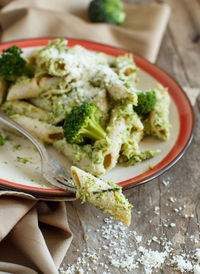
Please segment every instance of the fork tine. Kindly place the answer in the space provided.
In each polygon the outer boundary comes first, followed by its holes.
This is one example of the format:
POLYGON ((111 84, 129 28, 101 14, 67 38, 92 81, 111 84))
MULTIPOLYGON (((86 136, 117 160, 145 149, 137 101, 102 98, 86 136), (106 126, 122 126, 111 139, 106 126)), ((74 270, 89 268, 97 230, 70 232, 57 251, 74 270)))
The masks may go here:
POLYGON ((68 185, 70 186, 68 187, 72 187, 76 188, 76 187, 72 178, 70 177, 71 178, 67 178, 63 175, 57 175, 55 178, 62 182, 63 184, 68 185))
POLYGON ((61 185, 61 188, 63 188, 63 185, 67 190, 75 192, 76 190, 76 188, 72 185, 69 184, 69 180, 65 179, 65 181, 63 178, 63 180, 59 177, 54 177, 54 181, 55 179, 57 183, 61 185))
POLYGON ((69 181, 71 185, 73 182, 71 176, 70 179, 65 178, 67 177, 61 176, 59 174, 59 178, 69 183, 69 181))

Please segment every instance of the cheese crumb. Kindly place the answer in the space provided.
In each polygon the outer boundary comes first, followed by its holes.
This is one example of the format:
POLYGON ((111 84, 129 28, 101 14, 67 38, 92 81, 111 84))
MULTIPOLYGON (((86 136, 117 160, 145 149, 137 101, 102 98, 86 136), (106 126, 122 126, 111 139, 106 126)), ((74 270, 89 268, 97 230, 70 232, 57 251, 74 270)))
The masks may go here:
POLYGON ((169 199, 173 204, 176 200, 176 198, 172 197, 170 197, 169 199))
MULTIPOLYGON (((166 265, 173 270, 177 270, 183 273, 200 274, 200 248, 190 250, 186 255, 184 250, 179 250, 178 254, 174 254, 173 243, 168 240, 166 236, 158 237, 155 235, 146 240, 146 235, 138 235, 137 231, 127 227, 126 226, 110 217, 104 219, 105 224, 98 228, 91 227, 90 230, 96 232, 96 236, 98 240, 98 246, 90 248, 86 247, 86 248, 81 247, 79 251, 80 254, 75 263, 70 265, 63 264, 59 270, 60 274, 78 274, 88 273, 86 274, 102 273, 109 274, 117 272, 125 274, 140 273, 150 274, 161 272, 164 265, 166 265), (143 245, 138 246, 143 240, 143 245), (155 246, 159 246, 156 250, 155 246)), ((171 227, 177 226, 174 222, 169 223, 169 219, 162 219, 162 226, 171 227)), ((185 234, 193 244, 198 244, 198 241, 195 236, 188 233, 185 234)), ((160 208, 158 207, 153 208, 157 212, 160 208)))
POLYGON ((160 211, 160 207, 159 206, 155 206, 154 208, 154 212, 157 216, 158 215, 160 214, 159 209, 160 211))
POLYGON ((169 180, 163 180, 162 183, 164 186, 168 186, 170 182, 169 180))
POLYGON ((200 272, 200 265, 198 264, 196 265, 194 265, 194 270, 193 268, 194 274, 199 274, 200 272))
POLYGON ((146 273, 151 274, 153 269, 160 268, 163 263, 164 263, 167 253, 165 252, 154 251, 150 249, 149 250, 141 246, 137 249, 143 254, 138 260, 144 266, 146 273))
POLYGON ((182 256, 180 255, 176 255, 178 256, 174 256, 172 262, 173 263, 176 265, 176 269, 182 272, 188 271, 192 271, 193 267, 190 261, 189 261, 182 256))

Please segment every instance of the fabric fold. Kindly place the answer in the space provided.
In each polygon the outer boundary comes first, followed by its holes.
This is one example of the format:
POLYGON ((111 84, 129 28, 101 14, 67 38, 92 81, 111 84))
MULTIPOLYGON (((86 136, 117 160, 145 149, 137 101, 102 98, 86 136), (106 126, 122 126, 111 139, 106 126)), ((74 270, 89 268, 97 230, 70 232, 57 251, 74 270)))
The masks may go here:
POLYGON ((22 199, 15 197, 1 197, 0 200, 0 241, 6 236, 24 215, 28 213, 31 208, 33 207, 36 202, 37 201, 25 200, 27 199, 22 199), (8 216, 8 212, 12 212, 12 216, 8 216))
POLYGON ((57 269, 61 263, 69 247, 72 240, 72 234, 69 228, 68 223, 65 202, 55 201, 40 201, 33 196, 28 194, 9 191, 0 191, 0 263, 0 272, 6 271, 10 268, 11 273, 44 273, 53 274, 58 273, 57 269))
POLYGON ((170 9, 168 5, 164 4, 152 3, 137 6, 125 4, 124 8, 127 15, 124 23, 120 26, 116 26, 103 23, 92 23, 88 21, 87 14, 87 9, 89 1, 83 1, 79 6, 70 0, 66 1, 60 0, 55 2, 46 0, 36 1, 14 0, 6 5, 4 4, 0 12, 0 23, 2 30, 1 41, 7 41, 40 37, 61 37, 83 39, 107 44, 127 50, 144 57, 153 62, 155 62, 164 32, 166 28, 170 13, 170 9))

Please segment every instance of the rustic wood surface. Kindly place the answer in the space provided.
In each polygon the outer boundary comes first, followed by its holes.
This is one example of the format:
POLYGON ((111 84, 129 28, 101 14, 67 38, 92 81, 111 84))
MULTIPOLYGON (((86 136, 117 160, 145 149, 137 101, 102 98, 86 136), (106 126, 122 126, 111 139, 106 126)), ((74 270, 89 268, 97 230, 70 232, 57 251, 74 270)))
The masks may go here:
MULTIPOLYGON (((143 236, 139 245, 148 247, 147 242, 155 236, 159 239, 165 237, 172 242, 173 254, 181 254, 185 251, 186 254, 190 254, 196 247, 200 248, 199 235, 200 202, 200 109, 200 98, 198 98, 194 107, 196 118, 196 123, 193 140, 191 146, 182 158, 173 167, 160 177, 144 185, 139 186, 124 192, 128 199, 134 206, 132 213, 132 223, 130 227, 127 231, 135 231, 137 235, 143 236), (183 206, 185 208, 175 209, 183 206)), ((200 88, 200 38, 197 36, 200 35, 200 0, 167 0, 158 2, 166 2, 171 6, 172 12, 168 27, 162 43, 157 61, 157 65, 173 76, 183 87, 200 88)), ((109 265, 106 271, 98 265, 97 271, 91 258, 87 258, 83 268, 85 273, 118 273, 125 273, 124 271, 107 264, 106 252, 106 248, 102 248, 103 244, 109 245, 107 241, 103 242, 102 234, 97 230, 109 225, 104 220, 107 215, 100 212, 92 206, 88 204, 81 205, 79 201, 67 203, 69 224, 74 236, 72 244, 66 255, 64 262, 66 264, 76 264, 78 258, 83 258, 83 251, 88 250, 98 254, 98 261, 109 265)), ((174 267, 164 264, 157 272, 153 271, 152 273, 177 273, 174 267)), ((152 249, 162 251, 163 245, 154 241, 154 245, 150 245, 152 249)), ((145 273, 144 268, 140 266, 137 270, 132 270, 127 273, 145 273)), ((151 1, 134 0, 130 0, 126 2, 137 4, 145 3, 151 1)), ((120 247, 122 243, 116 239, 120 247)), ((134 241, 131 237, 129 241, 134 241)))

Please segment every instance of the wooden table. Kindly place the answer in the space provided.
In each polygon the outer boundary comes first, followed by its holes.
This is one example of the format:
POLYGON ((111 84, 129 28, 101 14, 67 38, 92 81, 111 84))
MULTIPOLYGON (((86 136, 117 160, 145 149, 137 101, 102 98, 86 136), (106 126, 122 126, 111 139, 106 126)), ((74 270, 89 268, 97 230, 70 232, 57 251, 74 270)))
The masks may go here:
MULTIPOLYGON (((142 258, 142 252, 137 249, 142 246, 161 252, 168 241, 171 241, 173 250, 168 257, 179 254, 187 254, 194 253, 195 248, 200 247, 199 237, 200 199, 200 98, 198 98, 194 108, 196 116, 196 124, 193 141, 189 149, 179 162, 164 174, 156 179, 144 185, 136 187, 125 192, 125 194, 134 207, 132 211, 132 223, 130 228, 120 228, 117 221, 109 220, 107 216, 89 204, 81 205, 79 201, 72 202, 67 204, 69 224, 74 236, 71 246, 64 260, 64 264, 75 264, 69 268, 70 273, 80 273, 71 271, 78 266, 83 269, 83 273, 115 273, 145 273, 143 265, 139 264, 137 269, 126 272, 125 269, 111 266, 111 260, 110 253, 114 252, 115 247, 119 248, 117 258, 125 261, 124 253, 129 257, 134 254, 134 249, 137 252, 136 257, 142 258), (106 239, 106 234, 112 227, 113 231, 109 235, 110 239, 106 239), (80 262, 77 264, 77 258, 80 262), (86 252, 85 256, 82 252, 86 252)), ((157 65, 173 76, 183 87, 200 88, 200 0, 165 0, 171 6, 172 12, 169 24, 162 43, 157 61, 157 65)), ((177 273, 171 262, 169 257, 157 272, 153 270, 153 273, 177 273)), ((128 3, 143 3, 151 1, 133 0, 129 0, 128 3)), ((117 264, 117 259, 112 263, 117 264)))

